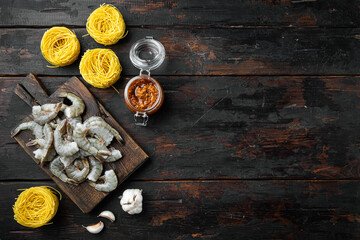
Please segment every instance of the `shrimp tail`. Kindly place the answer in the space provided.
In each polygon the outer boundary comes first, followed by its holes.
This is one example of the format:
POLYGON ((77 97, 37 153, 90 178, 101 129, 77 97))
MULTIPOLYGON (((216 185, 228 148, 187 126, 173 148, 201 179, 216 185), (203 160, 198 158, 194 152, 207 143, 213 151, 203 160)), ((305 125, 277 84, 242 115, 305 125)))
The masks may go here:
POLYGON ((111 152, 109 151, 103 150, 99 150, 98 153, 99 155, 104 156, 110 156, 111 154, 111 152))
POLYGON ((27 144, 26 142, 26 146, 30 147, 28 146, 34 146, 38 144, 37 140, 35 138, 34 140, 30 140, 27 144))
POLYGON ((63 104, 64 103, 60 102, 56 104, 56 106, 55 111, 58 112, 60 111, 63 104))
POLYGON ((117 141, 122 144, 124 145, 125 143, 124 139, 119 135, 115 134, 117 135, 114 135, 117 141))
POLYGON ((101 150, 99 151, 98 152, 96 156, 93 156, 98 160, 103 163, 111 154, 111 152, 103 150, 101 150))

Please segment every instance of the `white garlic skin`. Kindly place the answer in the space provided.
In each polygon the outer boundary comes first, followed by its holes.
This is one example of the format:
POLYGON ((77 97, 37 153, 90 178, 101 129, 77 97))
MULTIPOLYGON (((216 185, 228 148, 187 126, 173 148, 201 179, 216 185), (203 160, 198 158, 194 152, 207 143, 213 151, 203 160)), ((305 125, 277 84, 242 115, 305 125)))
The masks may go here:
POLYGON ((102 221, 99 222, 99 223, 85 227, 85 225, 84 228, 86 228, 90 233, 94 234, 98 234, 97 233, 101 232, 104 227, 104 225, 102 221))
POLYGON ((115 215, 110 211, 107 210, 102 212, 97 216, 100 217, 106 218, 108 219, 112 222, 116 221, 115 220, 115 215))
POLYGON ((142 200, 143 202, 142 190, 138 189, 128 189, 123 192, 123 193, 120 203, 122 205, 122 209, 126 212, 132 215, 134 214, 138 214, 142 212, 142 200))

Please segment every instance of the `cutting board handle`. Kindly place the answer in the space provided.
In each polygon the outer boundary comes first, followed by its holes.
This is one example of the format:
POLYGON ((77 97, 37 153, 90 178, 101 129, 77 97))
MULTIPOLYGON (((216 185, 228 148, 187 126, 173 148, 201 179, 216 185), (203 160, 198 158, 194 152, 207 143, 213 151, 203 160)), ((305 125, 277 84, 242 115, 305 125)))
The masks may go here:
POLYGON ((38 105, 42 105, 48 102, 49 102, 49 96, 46 89, 42 83, 36 78, 34 74, 30 73, 24 78, 22 82, 15 87, 15 94, 21 98, 19 99, 21 99, 30 106, 38 105))

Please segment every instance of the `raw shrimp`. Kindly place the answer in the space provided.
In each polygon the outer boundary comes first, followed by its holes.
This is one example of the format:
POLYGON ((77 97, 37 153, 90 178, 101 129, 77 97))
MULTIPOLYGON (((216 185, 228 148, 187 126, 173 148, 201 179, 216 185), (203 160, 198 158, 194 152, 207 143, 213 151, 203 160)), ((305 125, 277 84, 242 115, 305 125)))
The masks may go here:
POLYGON ((62 156, 60 157, 60 161, 61 161, 65 168, 72 164, 75 160, 76 159, 81 157, 80 151, 78 151, 78 152, 71 156, 66 156, 68 157, 62 156))
POLYGON ((38 145, 42 148, 49 149, 51 146, 53 142, 53 132, 51 127, 49 124, 45 124, 43 128, 43 134, 44 138, 36 139, 32 140, 25 145, 30 146, 38 145))
POLYGON ((117 140, 118 142, 123 143, 123 140, 118 131, 113 128, 106 122, 101 118, 97 116, 89 118, 86 122, 85 120, 86 126, 86 127, 90 129, 89 132, 89 134, 95 134, 95 135, 100 133, 100 136, 102 131, 105 132, 104 130, 106 130, 110 132, 117 140), (96 130, 96 128, 98 128, 101 130, 96 130))
MULTIPOLYGON (((99 139, 104 142, 107 147, 112 141, 114 136, 113 135, 109 130, 102 128, 104 127, 98 127, 94 126, 89 130, 88 134, 93 137, 95 137, 99 139)), ((84 121, 84 124, 87 125, 94 121, 99 121, 97 120, 103 121, 103 119, 101 117, 97 116, 93 116, 84 121)))
POLYGON ((61 119, 58 117, 55 118, 51 121, 49 122, 50 126, 54 129, 56 129, 57 125, 61 122, 61 119))
POLYGON ((51 161, 56 157, 57 153, 53 145, 52 145, 49 150, 47 156, 44 160, 43 162, 49 162, 51 161))
POLYGON ((89 185, 95 188, 96 190, 104 192, 110 192, 117 188, 118 182, 117 177, 113 169, 110 170, 106 171, 104 175, 100 177, 99 178, 100 181, 103 181, 103 183, 94 183, 90 181, 88 181, 89 185))
POLYGON ((102 143, 99 139, 93 138, 89 137, 91 138, 87 138, 91 145, 99 150, 102 150, 109 151, 108 149, 103 142, 102 143))
POLYGON ((88 135, 95 137, 105 143, 106 147, 107 146, 112 142, 114 136, 110 133, 110 131, 101 127, 95 127, 94 126, 88 131, 88 135))
POLYGON ((69 141, 73 141, 72 134, 73 136, 73 129, 69 123, 67 123, 66 126, 66 135, 65 139, 69 141))
POLYGON ((48 123, 58 116, 58 112, 59 112, 62 105, 62 102, 55 104, 45 104, 41 106, 33 106, 32 109, 32 114, 34 118, 34 121, 41 125, 43 125, 46 123, 48 123))
POLYGON ((35 155, 35 158, 39 159, 41 164, 43 164, 47 159, 48 161, 48 156, 50 152, 51 151, 49 151, 52 146, 54 138, 53 130, 52 129, 50 125, 46 123, 43 128, 43 131, 44 139, 37 139, 33 140, 26 144, 28 146, 39 145, 40 148, 32 153, 36 154, 35 155))
POLYGON ((67 118, 67 138, 69 141, 73 141, 72 134, 73 136, 73 130, 75 127, 77 123, 82 123, 82 119, 81 116, 77 116, 79 117, 71 118, 67 118))
POLYGON ((61 110, 62 111, 63 111, 66 117, 69 118, 74 118, 81 115, 84 111, 85 109, 85 105, 82 99, 80 98, 76 95, 72 93, 68 93, 64 92, 59 94, 58 93, 58 97, 65 97, 69 99, 72 103, 71 107, 64 104, 62 105, 64 105, 61 110))
POLYGON ((80 116, 76 116, 78 117, 70 118, 66 119, 68 120, 68 124, 73 128, 75 128, 76 124, 78 123, 82 123, 82 117, 80 116))
POLYGON ((79 183, 85 180, 90 170, 90 166, 88 160, 86 158, 80 159, 78 159, 73 162, 74 163, 65 168, 65 171, 68 177, 79 183))
POLYGON ((57 154, 53 146, 51 146, 51 147, 47 153, 43 150, 45 149, 38 148, 37 150, 33 151, 34 155, 35 158, 40 160, 40 164, 42 165, 46 162, 50 162, 54 159, 57 154))
POLYGON ((64 140, 62 137, 66 130, 66 125, 67 121, 65 118, 57 127, 54 132, 54 146, 57 153, 61 156, 63 156, 68 157, 73 155, 77 152, 80 151, 76 142, 72 142, 64 140))
POLYGON ((94 158, 95 157, 90 156, 89 159, 90 167, 90 171, 88 175, 87 174, 87 179, 93 182, 96 182, 101 175, 103 170, 103 164, 99 161, 94 158))
POLYGON ((35 134, 36 139, 42 139, 43 137, 43 127, 37 123, 33 121, 28 121, 30 122, 25 122, 20 124, 12 133, 12 137, 13 136, 17 135, 20 131, 25 130, 31 130, 33 134, 34 136, 35 134))
POLYGON ((57 177, 62 181, 68 183, 77 185, 78 183, 72 179, 68 178, 64 172, 64 166, 60 160, 60 156, 58 156, 50 163, 50 167, 49 168, 52 173, 53 174, 57 177))
MULTIPOLYGON (((111 154, 107 159, 106 157, 105 162, 114 162, 121 158, 122 156, 121 152, 120 151, 113 148, 110 149, 111 154)), ((93 146, 99 150, 109 151, 109 150, 100 140, 93 138, 88 138, 88 140, 91 144, 93 146)))
POLYGON ((111 154, 109 157, 105 159, 105 162, 114 162, 120 159, 121 157, 122 159, 122 155, 120 151, 114 148, 110 148, 111 154))
POLYGON ((73 133, 73 138, 80 148, 89 153, 97 158, 104 159, 111 154, 109 151, 107 151, 99 150, 92 146, 86 137, 86 134, 88 130, 85 126, 84 124, 78 123, 73 133))
POLYGON ((65 168, 67 167, 74 162, 75 159, 79 158, 83 158, 91 156, 91 154, 81 149, 78 152, 71 156, 67 157, 61 157, 61 162, 64 164, 65 168))
POLYGON ((90 117, 84 121, 84 124, 87 124, 93 121, 102 120, 104 119, 98 116, 92 116, 90 117))
POLYGON ((80 152, 80 157, 88 157, 92 155, 86 151, 85 151, 81 149, 80 148, 79 154, 80 152))

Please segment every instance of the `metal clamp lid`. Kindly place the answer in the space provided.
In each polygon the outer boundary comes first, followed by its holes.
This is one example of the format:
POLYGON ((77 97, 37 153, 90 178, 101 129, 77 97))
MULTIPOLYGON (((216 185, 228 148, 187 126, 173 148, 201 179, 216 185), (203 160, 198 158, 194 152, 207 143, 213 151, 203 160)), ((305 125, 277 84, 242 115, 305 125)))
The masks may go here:
POLYGON ((136 114, 134 114, 134 117, 135 125, 142 126, 147 126, 148 118, 149 118, 147 114, 142 112, 136 112, 136 114))

